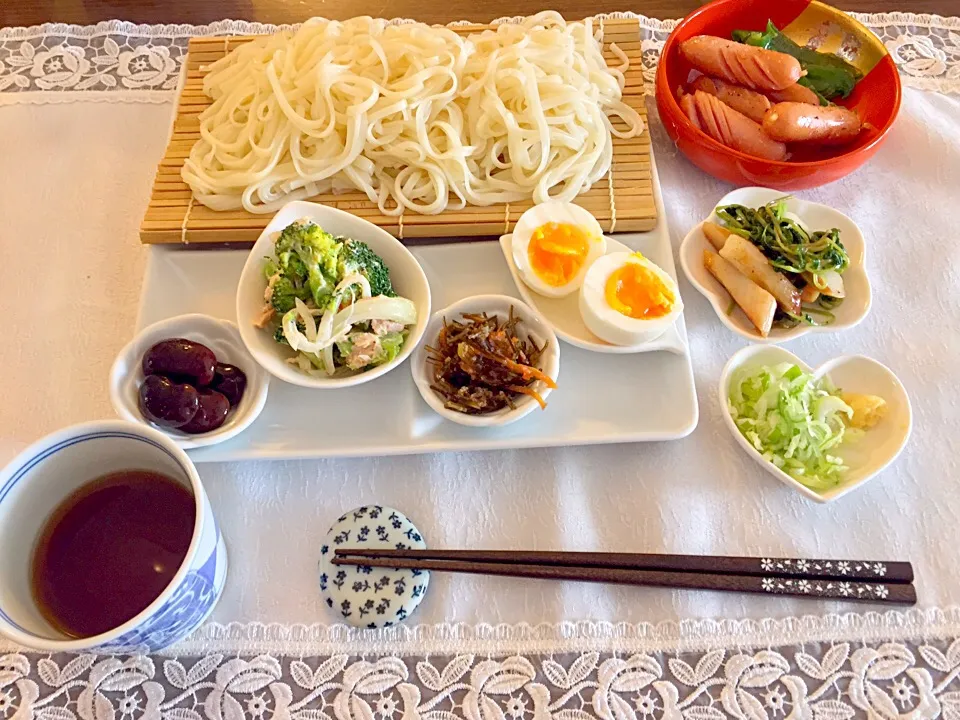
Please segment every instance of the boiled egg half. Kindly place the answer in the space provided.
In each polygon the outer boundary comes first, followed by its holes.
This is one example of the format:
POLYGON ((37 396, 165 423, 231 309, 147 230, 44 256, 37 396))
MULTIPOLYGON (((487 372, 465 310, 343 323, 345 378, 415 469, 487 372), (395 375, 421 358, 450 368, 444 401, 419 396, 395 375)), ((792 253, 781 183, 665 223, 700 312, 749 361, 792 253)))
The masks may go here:
POLYGON ((557 201, 549 201, 530 208, 519 217, 512 235, 512 255, 520 277, 531 290, 548 297, 564 297, 579 289, 590 266, 606 252, 606 242, 598 222, 588 211, 574 204, 557 201))
POLYGON ((676 283, 667 273, 640 253, 616 252, 604 256, 592 264, 586 274, 579 296, 579 307, 582 318, 588 329, 601 339, 614 345, 633 346, 656 339, 674 324, 683 308, 676 283))

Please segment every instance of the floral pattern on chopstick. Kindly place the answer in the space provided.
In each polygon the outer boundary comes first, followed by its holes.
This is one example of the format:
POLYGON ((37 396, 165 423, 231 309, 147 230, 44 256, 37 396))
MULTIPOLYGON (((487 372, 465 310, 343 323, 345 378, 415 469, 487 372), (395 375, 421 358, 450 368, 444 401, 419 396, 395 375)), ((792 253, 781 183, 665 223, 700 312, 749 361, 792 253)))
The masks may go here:
POLYGON ((853 578, 881 578, 887 575, 887 566, 884 562, 832 560, 782 559, 761 558, 760 567, 764 572, 784 574, 806 575, 811 574, 836 574, 853 578))
POLYGON ((774 594, 793 594, 800 593, 831 598, 870 599, 886 599, 890 593, 888 586, 880 583, 841 582, 811 579, 786 579, 782 577, 766 577, 761 579, 761 586, 764 591, 774 594))
MULTIPOLYGON (((190 37, 265 34, 289 27, 227 20, 207 25, 141 25, 120 21, 106 21, 90 27, 50 23, 32 28, 0 28, 0 102, 54 102, 75 97, 76 92, 96 93, 105 98, 130 101, 171 101, 181 75, 190 37)), ((896 63, 907 86, 942 92, 960 92, 960 20, 907 13, 852 14, 879 35, 896 63)), ((599 18, 637 18, 641 29, 641 45, 647 93, 652 93, 654 74, 662 47, 677 21, 652 19, 633 13, 612 13, 599 18)), ((512 22, 520 18, 504 18, 496 22, 512 22)))
POLYGON ((957 718, 960 710, 960 638, 951 641, 832 643, 753 649, 714 649, 698 652, 630 653, 620 655, 590 651, 496 657, 468 654, 366 658, 342 654, 320 656, 269 654, 244 657, 230 654, 107 657, 12 653, 0 656, 0 718, 7 720, 671 720, 723 720, 727 718, 809 718, 813 720, 864 718, 957 718))

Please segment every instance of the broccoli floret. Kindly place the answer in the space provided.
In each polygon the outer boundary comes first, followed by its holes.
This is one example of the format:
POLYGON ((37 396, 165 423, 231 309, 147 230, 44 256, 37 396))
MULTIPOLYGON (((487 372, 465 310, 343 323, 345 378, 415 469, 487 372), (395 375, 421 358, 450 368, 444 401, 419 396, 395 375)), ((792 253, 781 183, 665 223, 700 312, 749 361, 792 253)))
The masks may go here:
POLYGON ((339 264, 339 278, 354 273, 358 273, 364 276, 370 284, 372 296, 383 295, 391 297, 396 296, 390 278, 389 270, 381 257, 371 250, 367 244, 361 241, 346 238, 342 243, 343 247, 340 253, 339 264))
POLYGON ((286 253, 293 253, 308 267, 314 263, 330 276, 334 276, 337 269, 337 261, 340 250, 340 243, 331 235, 312 222, 295 222, 285 227, 276 242, 276 250, 278 257, 286 253))
POLYGON ((318 307, 323 307, 329 299, 336 284, 338 265, 341 244, 331 235, 312 222, 295 222, 283 229, 276 243, 276 251, 279 264, 284 276, 289 278, 297 287, 305 285, 318 307))
POLYGON ((284 275, 292 279, 299 284, 305 284, 307 279, 308 272, 306 266, 299 256, 292 251, 286 251, 277 255, 280 262, 281 269, 284 275))
POLYGON ((298 287, 288 276, 282 276, 274 282, 271 298, 271 303, 278 314, 282 315, 295 307, 295 299, 307 300, 310 296, 310 291, 304 286, 298 287))
POLYGON ((264 257, 263 273, 265 278, 268 280, 276 274, 282 274, 277 261, 270 257, 264 257))

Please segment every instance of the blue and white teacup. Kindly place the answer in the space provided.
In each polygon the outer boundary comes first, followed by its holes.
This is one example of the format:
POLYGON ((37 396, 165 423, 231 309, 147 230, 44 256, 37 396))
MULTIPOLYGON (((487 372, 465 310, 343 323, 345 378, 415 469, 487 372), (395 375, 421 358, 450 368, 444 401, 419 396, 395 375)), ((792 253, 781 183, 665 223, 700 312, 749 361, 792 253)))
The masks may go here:
POLYGON ((16 457, 0 474, 0 632, 18 644, 50 652, 81 652, 120 653, 157 651, 192 633, 211 613, 224 588, 227 566, 225 547, 196 468, 185 452, 163 433, 148 427, 123 421, 99 421, 69 427, 40 440, 16 457), (159 472, 181 483, 192 492, 196 507, 195 527, 186 557, 169 585, 146 609, 124 624, 100 635, 79 639, 68 637, 55 630, 43 617, 36 605, 31 590, 31 568, 36 540, 52 511, 81 486, 108 473, 135 469, 159 472))

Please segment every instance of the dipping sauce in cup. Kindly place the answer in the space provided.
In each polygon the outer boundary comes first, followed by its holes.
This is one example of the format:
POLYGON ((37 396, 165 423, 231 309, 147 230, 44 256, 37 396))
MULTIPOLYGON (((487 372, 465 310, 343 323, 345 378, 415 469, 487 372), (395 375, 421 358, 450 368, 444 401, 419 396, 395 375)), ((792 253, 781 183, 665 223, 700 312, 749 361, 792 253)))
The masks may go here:
POLYGON ((153 652, 179 641, 195 630, 214 608, 226 581, 227 555, 207 497, 192 461, 172 439, 155 429, 123 421, 103 421, 74 426, 48 436, 24 451, 0 472, 0 631, 18 644, 50 652, 153 652))
POLYGON ((42 530, 33 555, 32 592, 40 613, 54 628, 71 637, 82 638, 104 633, 130 620, 150 605, 172 580, 188 551, 195 521, 195 504, 189 491, 175 480, 163 474, 144 470, 126 470, 109 474, 94 480, 76 490, 55 509, 42 530))

